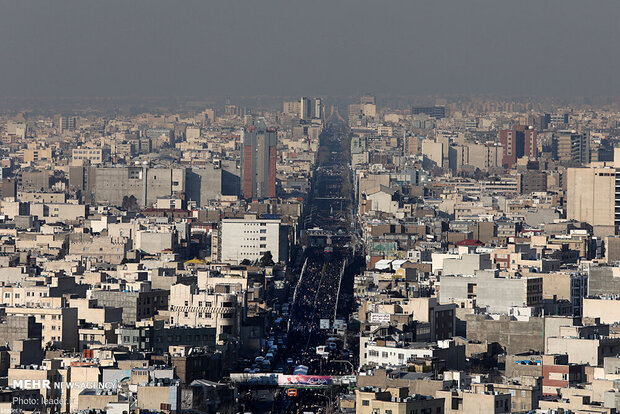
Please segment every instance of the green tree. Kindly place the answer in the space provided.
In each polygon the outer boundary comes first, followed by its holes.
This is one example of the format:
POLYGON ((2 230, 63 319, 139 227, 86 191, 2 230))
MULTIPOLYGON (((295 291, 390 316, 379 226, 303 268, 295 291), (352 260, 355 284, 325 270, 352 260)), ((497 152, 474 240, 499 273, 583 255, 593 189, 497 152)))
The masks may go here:
POLYGON ((140 209, 136 198, 134 195, 130 195, 129 197, 125 196, 123 197, 122 204, 122 208, 128 211, 137 211, 140 209))
POLYGON ((271 266, 275 264, 274 260, 273 262, 273 257, 271 252, 270 251, 266 251, 261 258, 259 264, 264 267, 267 266, 271 266))

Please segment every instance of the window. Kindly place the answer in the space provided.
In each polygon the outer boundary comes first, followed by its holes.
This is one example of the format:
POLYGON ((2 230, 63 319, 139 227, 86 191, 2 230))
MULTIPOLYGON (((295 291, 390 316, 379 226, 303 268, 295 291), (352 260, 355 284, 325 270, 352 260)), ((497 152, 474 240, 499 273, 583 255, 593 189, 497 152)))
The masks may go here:
POLYGON ((369 406, 370 404, 369 405, 370 401, 368 400, 362 400, 362 406, 369 406))

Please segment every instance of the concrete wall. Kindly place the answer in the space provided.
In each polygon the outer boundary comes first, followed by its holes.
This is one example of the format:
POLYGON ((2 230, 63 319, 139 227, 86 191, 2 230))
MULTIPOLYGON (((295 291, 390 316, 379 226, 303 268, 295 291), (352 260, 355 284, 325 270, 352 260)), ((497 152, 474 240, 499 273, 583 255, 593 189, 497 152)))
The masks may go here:
POLYGON ((216 168, 212 165, 208 165, 204 167, 188 169, 186 175, 186 195, 188 200, 196 201, 197 205, 201 207, 206 206, 210 200, 216 200, 222 195, 223 175, 223 170, 220 168, 216 168))
POLYGON ((544 342, 542 334, 543 330, 543 318, 531 318, 527 321, 519 321, 506 317, 499 320, 488 319, 483 315, 467 315, 465 319, 466 321, 466 335, 469 340, 486 341, 490 343, 496 342, 501 345, 505 349, 508 354, 513 354, 526 352, 532 350, 540 352, 544 351, 544 342))
POLYGON ((620 267, 590 267, 588 273, 588 295, 593 296, 620 295, 620 267))

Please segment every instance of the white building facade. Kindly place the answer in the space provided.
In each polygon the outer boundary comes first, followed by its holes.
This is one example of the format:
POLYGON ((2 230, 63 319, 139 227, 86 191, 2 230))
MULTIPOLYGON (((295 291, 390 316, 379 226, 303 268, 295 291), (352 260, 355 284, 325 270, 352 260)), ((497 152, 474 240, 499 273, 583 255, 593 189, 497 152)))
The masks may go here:
POLYGON ((221 261, 233 264, 238 264, 245 259, 252 261, 259 260, 267 251, 271 252, 274 262, 286 261, 287 257, 287 235, 282 226, 280 219, 264 218, 260 219, 253 215, 247 215, 242 219, 223 219, 221 229, 221 261))

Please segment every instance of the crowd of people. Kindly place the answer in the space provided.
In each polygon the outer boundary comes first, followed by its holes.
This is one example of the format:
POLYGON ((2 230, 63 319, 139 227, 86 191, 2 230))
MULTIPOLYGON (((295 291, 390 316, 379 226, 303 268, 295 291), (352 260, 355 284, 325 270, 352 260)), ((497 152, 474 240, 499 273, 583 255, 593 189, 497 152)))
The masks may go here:
POLYGON ((337 304, 343 258, 339 253, 326 252, 322 249, 313 249, 308 255, 308 260, 305 267, 303 275, 299 283, 291 316, 291 330, 308 333, 320 329, 320 319, 326 319, 333 320, 337 304))

